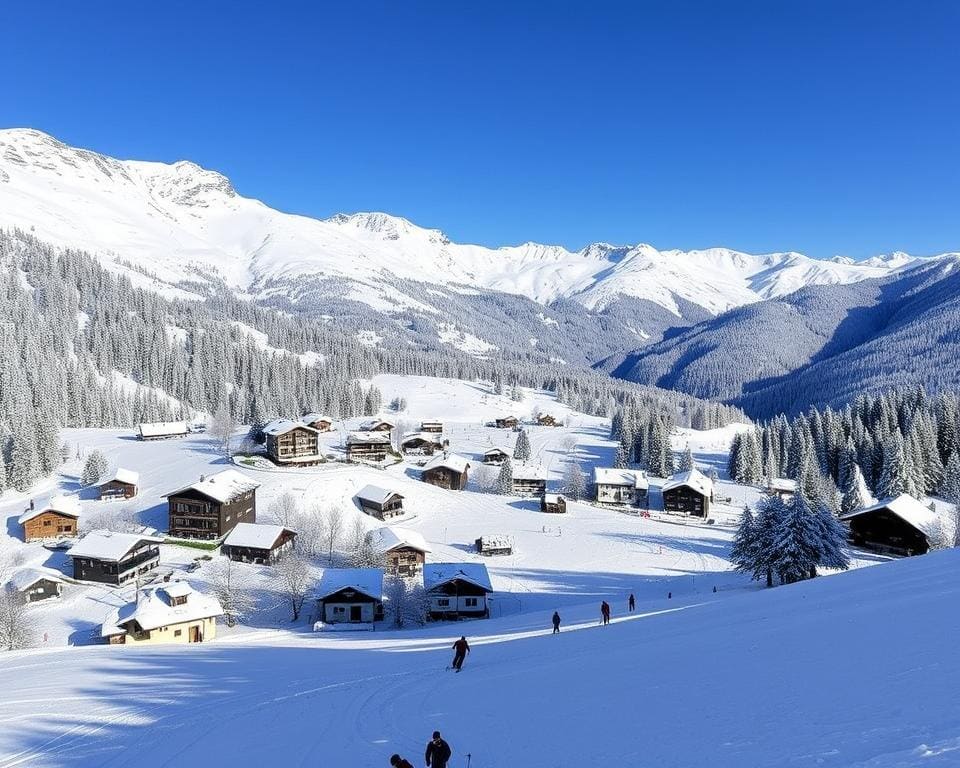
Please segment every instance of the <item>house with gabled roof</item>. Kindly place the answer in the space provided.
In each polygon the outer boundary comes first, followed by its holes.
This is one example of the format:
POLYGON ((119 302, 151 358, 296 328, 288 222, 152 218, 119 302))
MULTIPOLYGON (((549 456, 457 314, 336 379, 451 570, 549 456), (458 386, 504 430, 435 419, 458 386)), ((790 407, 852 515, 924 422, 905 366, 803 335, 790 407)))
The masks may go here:
POLYGON ((352 432, 346 436, 345 452, 347 459, 351 461, 383 462, 393 449, 389 432, 381 431, 372 431, 370 432, 352 432))
POLYGON ((275 463, 282 465, 299 464, 315 464, 321 461, 317 430, 300 422, 287 419, 275 419, 262 428, 266 439, 265 446, 267 454, 275 463))
POLYGON ((189 428, 186 422, 182 421, 174 422, 162 422, 142 423, 138 425, 138 437, 142 440, 159 440, 183 437, 189 434, 189 428))
POLYGON ((58 538, 75 538, 78 534, 78 520, 81 513, 78 496, 68 495, 59 495, 41 503, 30 502, 30 506, 18 517, 18 522, 22 527, 24 541, 31 541, 58 538))
POLYGON ((157 536, 96 530, 85 534, 66 554, 72 561, 74 578, 83 581, 91 581, 115 585, 121 585, 145 575, 159 566, 159 544, 165 540, 157 536))
POLYGON ((494 447, 485 451, 483 455, 483 463, 488 465, 499 466, 503 464, 503 462, 511 458, 511 454, 502 448, 494 447))
POLYGON ((392 422, 379 418, 375 418, 366 421, 360 424, 358 431, 363 432, 390 432, 397 426, 392 422))
POLYGON ((139 474, 134 471, 119 467, 106 478, 96 484, 100 500, 130 499, 138 494, 139 474))
POLYGON ((363 512, 380 520, 387 520, 404 515, 403 501, 404 497, 399 493, 393 490, 369 484, 359 490, 354 497, 363 512))
POLYGON ((421 477, 424 482, 443 488, 451 490, 462 490, 466 487, 468 479, 469 461, 465 458, 456 454, 444 454, 435 456, 423 467, 421 477))
POLYGON ((333 425, 333 419, 327 415, 315 412, 310 412, 302 416, 299 421, 304 424, 320 432, 327 432, 331 430, 333 425))
POLYGON ((234 561, 264 565, 272 565, 294 546, 294 542, 297 532, 280 525, 245 523, 239 523, 228 533, 221 546, 220 553, 234 561))
POLYGON ((672 475, 662 486, 664 511, 680 513, 695 517, 706 518, 709 514, 710 506, 713 496, 713 483, 708 477, 698 470, 694 468, 672 475))
POLYGON ((62 594, 63 579, 59 573, 47 568, 28 567, 17 570, 1 588, 12 590, 18 594, 27 602, 35 602, 58 597, 62 594))
POLYGON ((649 481, 645 474, 641 471, 617 468, 595 467, 594 472, 594 484, 597 502, 601 504, 623 505, 632 506, 646 501, 648 493, 649 481))
POLYGON ((383 558, 387 574, 407 578, 415 576, 422 570, 427 555, 431 550, 425 539, 419 532, 400 527, 384 527, 368 532, 368 540, 376 553, 383 558))
POLYGON ((377 568, 326 568, 323 573, 316 594, 321 621, 327 624, 343 624, 372 625, 374 621, 383 619, 383 588, 384 570, 377 568))
POLYGON ((171 581, 141 589, 136 600, 118 607, 108 615, 101 627, 101 638, 112 644, 193 643, 213 640, 216 636, 216 620, 225 613, 216 597, 197 591, 187 581, 171 581))
POLYGON ((849 525, 852 541, 858 546, 884 553, 903 555, 925 554, 941 534, 941 522, 939 516, 917 499, 905 493, 896 497, 883 500, 867 507, 842 514, 839 519, 849 525))
POLYGON ((238 470, 226 469, 214 474, 200 477, 198 481, 166 495, 168 506, 169 534, 174 537, 193 539, 215 540, 225 535, 240 522, 256 523, 256 490, 260 484, 238 470))
POLYGON ((517 463, 512 466, 512 493, 521 496, 541 496, 546 492, 547 470, 542 466, 523 463, 517 463))
POLYGON ((493 591, 486 565, 479 563, 426 563, 423 569, 423 578, 424 588, 430 600, 430 614, 433 619, 481 618, 489 616, 489 607, 488 602, 493 591))

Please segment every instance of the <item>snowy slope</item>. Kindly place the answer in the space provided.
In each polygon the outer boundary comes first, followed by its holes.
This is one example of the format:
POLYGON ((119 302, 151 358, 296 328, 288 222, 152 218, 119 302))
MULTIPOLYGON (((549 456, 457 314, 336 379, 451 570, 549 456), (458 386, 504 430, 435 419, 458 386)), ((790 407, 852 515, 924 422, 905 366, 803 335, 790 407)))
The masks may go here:
POLYGON ((262 295, 325 278, 342 278, 360 284, 353 296, 372 305, 384 300, 385 286, 397 278, 522 294, 542 303, 571 298, 591 309, 602 309, 622 297, 645 299, 680 315, 679 300, 687 301, 714 314, 736 306, 788 293, 808 284, 852 282, 911 266, 916 259, 902 254, 857 264, 845 260, 817 261, 792 252, 756 256, 720 248, 698 251, 660 251, 648 245, 618 247, 599 242, 574 253, 560 247, 531 243, 494 249, 453 243, 439 230, 421 228, 402 218, 380 213, 339 214, 323 221, 279 212, 256 200, 239 196, 225 177, 186 161, 169 164, 119 160, 65 145, 38 130, 0 130, 0 227, 21 227, 52 243, 98 252, 115 269, 126 272, 138 285, 189 296, 191 285, 223 282, 237 292, 262 295))

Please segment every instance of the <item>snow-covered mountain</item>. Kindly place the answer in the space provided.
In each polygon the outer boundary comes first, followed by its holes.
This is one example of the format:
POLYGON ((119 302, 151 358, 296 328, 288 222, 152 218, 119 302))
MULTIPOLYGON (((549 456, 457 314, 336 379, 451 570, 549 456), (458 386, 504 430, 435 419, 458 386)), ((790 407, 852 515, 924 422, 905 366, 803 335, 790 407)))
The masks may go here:
POLYGON ((397 280, 411 280, 465 291, 483 289, 522 295, 544 305, 570 298, 590 310, 603 310, 623 299, 646 300, 682 317, 688 303, 712 315, 767 298, 782 296, 807 285, 850 283, 909 267, 917 260, 902 253, 855 263, 847 259, 815 260, 796 253, 753 255, 722 248, 692 251, 660 251, 650 245, 616 246, 598 242, 577 252, 535 243, 496 248, 454 243, 439 230, 421 228, 402 218, 382 213, 341 214, 322 220, 280 212, 259 201, 238 195, 226 177, 185 161, 172 164, 119 160, 68 146, 37 130, 0 130, 0 227, 20 227, 47 241, 96 253, 113 269, 127 273, 135 283, 176 295, 188 295, 219 284, 244 295, 267 297, 281 293, 295 300, 297 287, 333 278, 346 282, 345 297, 363 302, 383 312, 396 308, 416 309, 418 302, 397 293, 397 280))

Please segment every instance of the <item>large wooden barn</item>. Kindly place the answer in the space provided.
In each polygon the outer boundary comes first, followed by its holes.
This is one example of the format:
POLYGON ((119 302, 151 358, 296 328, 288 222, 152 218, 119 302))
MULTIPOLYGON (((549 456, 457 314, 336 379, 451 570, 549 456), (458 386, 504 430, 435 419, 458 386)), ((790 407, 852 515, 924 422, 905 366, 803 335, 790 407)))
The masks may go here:
POLYGON ((360 432, 384 432, 389 433, 397 426, 392 422, 378 418, 374 418, 366 421, 360 424, 359 429, 360 432))
POLYGON ((541 496, 546 492, 547 473, 545 467, 519 463, 512 466, 512 482, 511 489, 513 494, 520 496, 541 496))
POLYGON ((239 523, 256 523, 256 490, 260 484, 235 469, 227 469, 212 475, 202 476, 199 481, 166 495, 168 502, 169 535, 178 538, 214 540, 224 536, 239 523))
POLYGON ((363 513, 384 521, 404 515, 403 502, 404 497, 396 491, 369 484, 361 488, 354 497, 363 513))
POLYGON ((497 466, 502 465, 504 461, 508 460, 511 456, 507 451, 499 447, 495 447, 484 452, 483 459, 483 463, 488 465, 497 466))
POLYGON ((152 440, 158 440, 185 437, 189 432, 188 424, 182 421, 176 422, 164 422, 142 423, 138 425, 138 435, 139 439, 147 441, 152 440))
POLYGON ((462 490, 466 487, 468 479, 469 461, 463 457, 455 454, 437 455, 424 466, 421 477, 424 482, 443 488, 451 490, 462 490))
POLYGON ((183 644, 210 641, 216 637, 216 620, 225 613, 222 606, 214 596, 198 592, 186 581, 172 581, 142 589, 136 599, 114 610, 101 627, 101 638, 112 644, 147 644, 164 643, 183 644))
POLYGON ((30 503, 30 507, 19 516, 18 522, 22 527, 24 541, 30 541, 68 537, 73 538, 79 534, 77 522, 80 514, 79 502, 77 496, 55 496, 45 503, 39 504, 30 503))
POLYGON ((604 504, 626 506, 645 504, 647 500, 649 483, 645 474, 639 471, 615 468, 595 467, 594 472, 594 483, 597 503, 604 504))
POLYGON ((121 585, 148 573, 159 566, 159 544, 165 540, 161 537, 127 533, 122 533, 98 530, 86 534, 67 553, 73 564, 73 575, 75 579, 117 585, 121 585))
POLYGON ((541 512, 548 513, 566 513, 566 500, 561 494, 544 494, 541 499, 541 512))
POLYGON ((884 500, 871 506, 841 515, 840 519, 849 525, 852 540, 856 545, 883 553, 909 556, 926 553, 940 530, 940 521, 937 515, 915 498, 906 493, 897 497, 884 500))
POLYGON ((426 432, 421 431, 404 436, 400 442, 401 449, 406 454, 434 455, 434 453, 443 449, 443 441, 441 437, 438 433, 426 432))
POLYGON ((664 510, 668 512, 682 513, 689 516, 705 518, 709 515, 710 505, 713 495, 713 484, 711 480, 697 469, 692 469, 671 476, 664 484, 662 488, 664 510))
POLYGON ((518 427, 519 422, 516 416, 505 416, 496 418, 494 423, 497 428, 505 428, 512 429, 518 427))
POLYGON ((228 533, 221 546, 221 554, 235 561, 265 565, 271 565, 281 558, 283 554, 293 548, 296 532, 283 526, 268 524, 239 523, 228 533))
POLYGON ((369 532, 368 539, 375 552, 382 558, 387 574, 407 578, 415 577, 421 572, 427 556, 431 551, 423 536, 418 532, 399 527, 390 527, 386 526, 369 532))
POLYGON ((430 433, 439 434, 443 432, 443 422, 436 420, 427 420, 420 423, 420 431, 430 433))
POLYGON ((389 432, 375 432, 357 432, 347 435, 345 448, 346 458, 351 461, 383 462, 390 453, 392 449, 389 432))
POLYGON ((344 624, 369 625, 372 629, 373 622, 383 618, 383 588, 384 570, 376 568, 326 568, 323 573, 317 592, 318 607, 322 622, 329 624, 344 624))
POLYGON ((25 602, 37 602, 48 599, 59 597, 62 593, 63 580, 58 573, 46 568, 24 568, 15 572, 2 588, 14 590, 25 602))
POLYGON ((276 463, 282 465, 296 464, 305 465, 320 463, 318 434, 317 430, 302 423, 284 419, 275 419, 267 424, 263 430, 266 440, 265 448, 268 456, 276 463))
POLYGON ((139 473, 119 467, 109 478, 98 483, 96 487, 101 500, 109 500, 130 499, 138 494, 139 473))
POLYGON ((326 415, 314 412, 303 414, 299 421, 303 424, 314 429, 318 432, 327 432, 331 430, 333 425, 333 419, 326 415))
POLYGON ((432 563, 424 565, 423 576, 424 587, 430 600, 430 614, 433 619, 481 618, 489 616, 489 600, 493 591, 486 565, 477 563, 432 563))

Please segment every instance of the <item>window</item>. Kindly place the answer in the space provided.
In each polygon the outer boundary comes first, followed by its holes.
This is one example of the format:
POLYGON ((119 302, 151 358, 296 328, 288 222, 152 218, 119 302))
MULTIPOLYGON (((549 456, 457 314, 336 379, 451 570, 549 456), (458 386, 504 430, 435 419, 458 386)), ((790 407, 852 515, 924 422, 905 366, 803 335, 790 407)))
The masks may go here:
POLYGON ((178 637, 182 636, 182 630, 180 629, 178 629, 174 631, 174 637, 178 637))
POLYGON ((52 522, 52 521, 48 519, 44 519, 42 524, 43 524, 44 527, 51 526, 52 522))
POLYGON ((345 614, 346 610, 344 606, 334 606, 333 609, 335 615, 338 614, 345 614))
POLYGON ((437 603, 438 607, 449 607, 451 601, 447 598, 438 598, 437 603))
POLYGON ((464 603, 466 607, 477 607, 478 603, 478 598, 474 597, 469 597, 464 599, 464 603))

